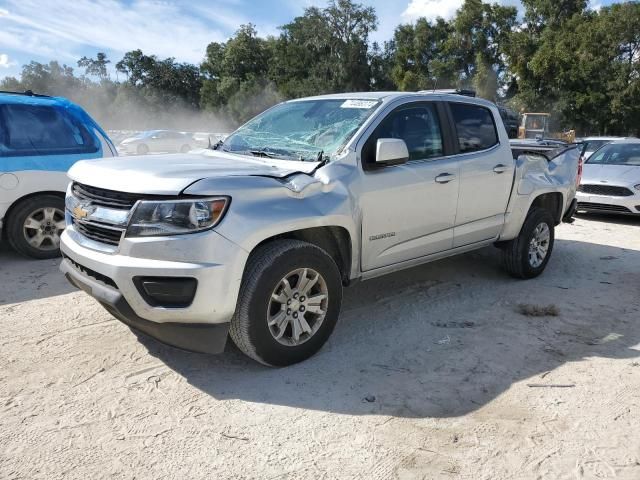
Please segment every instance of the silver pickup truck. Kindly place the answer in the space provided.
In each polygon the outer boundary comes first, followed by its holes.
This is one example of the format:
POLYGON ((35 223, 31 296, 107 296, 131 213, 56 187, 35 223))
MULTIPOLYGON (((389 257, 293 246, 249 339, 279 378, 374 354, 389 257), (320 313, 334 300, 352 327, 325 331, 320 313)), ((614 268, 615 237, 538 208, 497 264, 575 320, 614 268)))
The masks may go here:
POLYGON ((335 326, 340 312, 343 286, 493 244, 502 250, 506 270, 516 278, 531 278, 543 273, 554 247, 554 227, 573 214, 579 171, 579 151, 571 149, 552 160, 526 154, 514 160, 498 110, 493 103, 453 94, 425 93, 354 93, 299 99, 279 104, 253 119, 212 148, 186 154, 79 162, 68 172, 72 182, 66 196, 67 227, 62 236, 62 270, 70 282, 89 293, 119 320, 168 344, 195 352, 220 353, 229 335, 245 354, 267 365, 282 366, 305 360, 323 347, 335 326))

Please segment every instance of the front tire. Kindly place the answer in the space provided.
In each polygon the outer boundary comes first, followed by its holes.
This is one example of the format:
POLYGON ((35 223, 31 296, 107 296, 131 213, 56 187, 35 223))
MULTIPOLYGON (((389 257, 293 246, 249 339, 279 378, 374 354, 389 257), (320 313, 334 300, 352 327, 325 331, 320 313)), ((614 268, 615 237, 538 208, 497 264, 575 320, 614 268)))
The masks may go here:
POLYGON ((47 259, 59 257, 60 236, 65 227, 64 208, 64 199, 56 195, 46 194, 28 198, 20 202, 12 209, 7 222, 7 238, 10 244, 15 251, 25 256, 37 259, 47 259))
POLYGON ((258 362, 270 366, 287 366, 303 361, 315 354, 325 343, 334 329, 339 316, 342 298, 342 286, 340 273, 334 260, 321 248, 305 242, 294 240, 278 240, 260 247, 251 254, 246 267, 235 313, 231 323, 230 336, 241 351, 258 362))
POLYGON ((518 237, 505 243, 502 247, 502 257, 505 268, 510 275, 516 278, 529 279, 537 277, 544 271, 552 253, 555 238, 554 231, 555 223, 550 211, 536 207, 530 211, 518 237))
POLYGON ((186 153, 190 151, 191 150, 191 146, 189 145, 183 145, 180 149, 180 153, 186 153))

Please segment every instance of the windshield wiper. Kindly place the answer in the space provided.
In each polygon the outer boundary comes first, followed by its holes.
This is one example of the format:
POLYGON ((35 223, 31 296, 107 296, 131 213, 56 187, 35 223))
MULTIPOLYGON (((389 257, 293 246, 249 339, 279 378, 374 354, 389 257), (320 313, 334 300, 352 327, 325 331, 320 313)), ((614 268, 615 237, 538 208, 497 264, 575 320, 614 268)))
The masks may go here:
POLYGON ((281 157, 283 156, 279 155, 263 150, 249 150, 249 154, 250 153, 255 156, 271 158, 276 158, 281 157))

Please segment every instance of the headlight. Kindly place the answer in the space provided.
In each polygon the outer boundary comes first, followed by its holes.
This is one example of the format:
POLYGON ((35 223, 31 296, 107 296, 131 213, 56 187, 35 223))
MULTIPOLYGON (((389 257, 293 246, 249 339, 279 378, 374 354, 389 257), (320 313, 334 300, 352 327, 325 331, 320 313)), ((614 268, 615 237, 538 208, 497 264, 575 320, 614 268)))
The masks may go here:
POLYGON ((223 197, 218 198, 168 201, 141 201, 137 204, 130 220, 126 235, 132 237, 167 236, 199 232, 213 227, 220 222, 226 211, 230 199, 223 197))

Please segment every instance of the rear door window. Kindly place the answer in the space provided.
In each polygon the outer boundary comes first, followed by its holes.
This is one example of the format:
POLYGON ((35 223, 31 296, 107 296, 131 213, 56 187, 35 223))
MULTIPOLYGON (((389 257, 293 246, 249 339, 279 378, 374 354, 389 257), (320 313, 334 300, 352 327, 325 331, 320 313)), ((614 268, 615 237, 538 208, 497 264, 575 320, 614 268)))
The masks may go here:
POLYGON ((23 156, 46 155, 81 154, 96 153, 99 149, 96 138, 91 134, 83 124, 63 109, 50 106, 15 104, 0 105, 0 156, 23 156))
POLYGON ((450 106, 456 128, 460 153, 469 153, 488 149, 498 144, 498 135, 492 113, 488 108, 476 105, 459 103, 451 103, 450 106))

